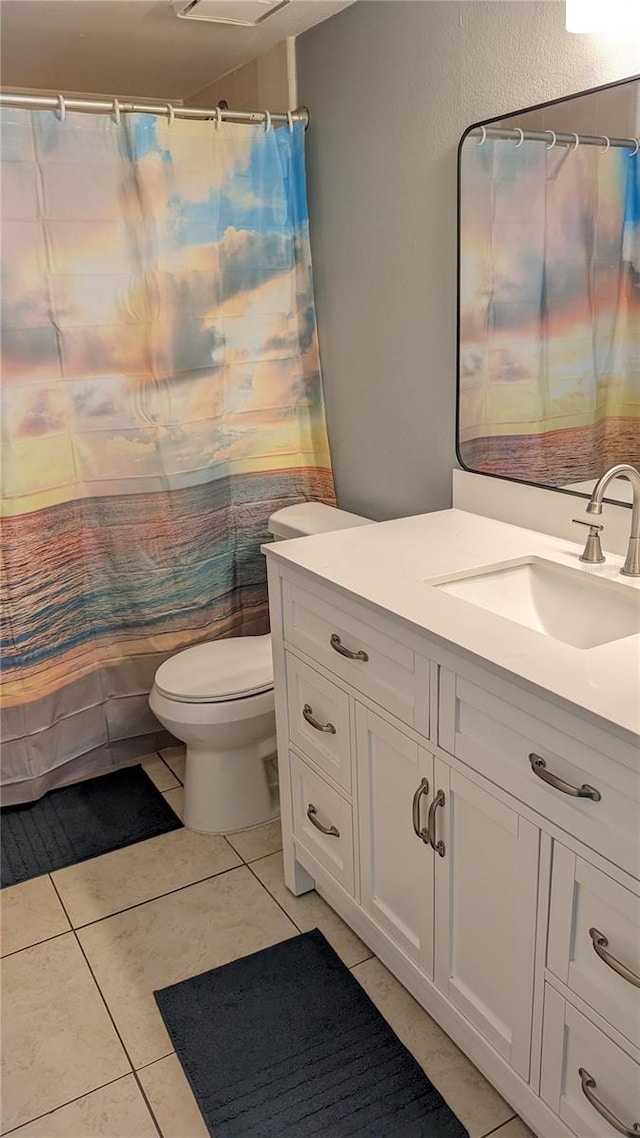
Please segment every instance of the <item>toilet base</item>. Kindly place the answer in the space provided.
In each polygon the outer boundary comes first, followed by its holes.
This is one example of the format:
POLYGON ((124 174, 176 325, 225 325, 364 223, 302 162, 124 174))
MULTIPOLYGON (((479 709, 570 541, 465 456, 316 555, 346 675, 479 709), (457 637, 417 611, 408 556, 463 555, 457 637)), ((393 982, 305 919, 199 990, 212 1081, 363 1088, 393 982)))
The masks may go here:
POLYGON ((277 789, 273 778, 276 736, 257 745, 225 751, 208 750, 186 745, 184 823, 186 827, 197 832, 222 834, 253 827, 275 819, 279 816, 277 789))

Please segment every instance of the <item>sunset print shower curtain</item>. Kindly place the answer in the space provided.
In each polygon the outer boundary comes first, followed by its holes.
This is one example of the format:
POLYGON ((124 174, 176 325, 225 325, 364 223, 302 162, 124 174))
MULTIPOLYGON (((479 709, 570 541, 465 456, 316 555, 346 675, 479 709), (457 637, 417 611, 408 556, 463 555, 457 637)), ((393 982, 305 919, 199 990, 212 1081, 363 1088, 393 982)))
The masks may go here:
POLYGON ((3 621, 3 802, 31 799, 56 784, 102 770, 153 749, 162 740, 146 702, 156 668, 170 653, 205 639, 267 630, 265 571, 259 548, 271 510, 305 498, 334 503, 320 376, 305 197, 303 125, 281 128, 122 115, 120 124, 107 116, 2 110, 3 621))
POLYGON ((629 148, 570 143, 549 148, 548 140, 468 139, 464 142, 461 159, 460 278, 460 458, 470 469, 557 486, 594 479, 617 462, 640 463, 640 157, 629 148))

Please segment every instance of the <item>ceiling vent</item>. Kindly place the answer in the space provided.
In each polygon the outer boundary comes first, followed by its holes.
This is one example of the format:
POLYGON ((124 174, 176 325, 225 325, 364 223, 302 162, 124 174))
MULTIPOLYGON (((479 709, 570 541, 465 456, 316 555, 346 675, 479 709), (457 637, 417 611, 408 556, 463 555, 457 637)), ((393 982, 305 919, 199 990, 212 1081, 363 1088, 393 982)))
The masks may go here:
POLYGON ((289 4, 290 0, 169 0, 179 18, 204 21, 239 26, 255 27, 289 4))

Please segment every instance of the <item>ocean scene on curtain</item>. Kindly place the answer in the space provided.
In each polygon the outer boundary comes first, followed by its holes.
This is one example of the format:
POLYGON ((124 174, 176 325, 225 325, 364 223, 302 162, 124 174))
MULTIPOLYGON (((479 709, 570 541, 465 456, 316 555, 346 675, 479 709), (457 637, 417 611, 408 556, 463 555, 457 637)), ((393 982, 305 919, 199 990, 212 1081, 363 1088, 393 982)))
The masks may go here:
POLYGON ((581 144, 548 148, 547 141, 527 140, 516 146, 512 140, 468 138, 462 150, 460 305, 460 458, 469 469, 558 486, 596 478, 617 461, 640 465, 640 162, 628 149, 581 144))
POLYGON ((335 501, 325 423, 312 288, 302 122, 291 130, 123 114, 120 125, 107 116, 2 110, 3 307, 2 314, 3 418, 3 802, 27 800, 76 775, 95 773, 154 748, 162 736, 146 702, 156 668, 170 653, 206 639, 267 631, 268 614, 264 559, 259 550, 271 511, 299 500, 335 501))

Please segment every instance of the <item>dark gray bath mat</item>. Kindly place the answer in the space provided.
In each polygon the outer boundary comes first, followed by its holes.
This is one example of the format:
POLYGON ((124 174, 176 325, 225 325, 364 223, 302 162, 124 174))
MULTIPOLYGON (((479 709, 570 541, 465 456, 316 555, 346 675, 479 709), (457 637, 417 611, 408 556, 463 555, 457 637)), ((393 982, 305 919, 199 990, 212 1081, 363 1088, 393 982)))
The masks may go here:
POLYGON ((154 993, 166 1026, 192 1088, 210 1134, 216 1138, 430 1138, 468 1138, 468 1134, 318 929, 154 993))
POLYGON ((1 847, 0 877, 3 888, 181 827, 182 823, 140 766, 134 766, 115 771, 99 777, 52 791, 36 802, 6 807, 0 811, 1 847))

